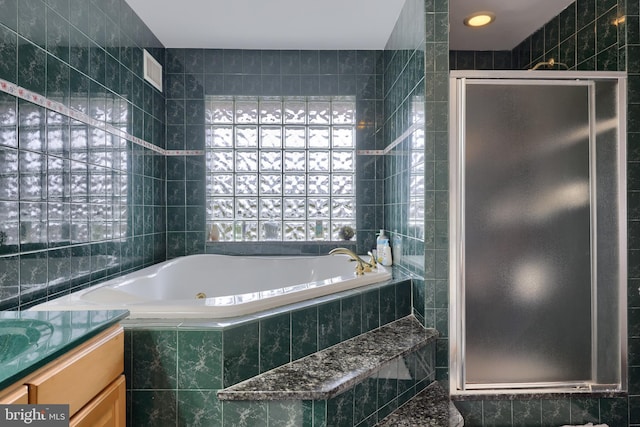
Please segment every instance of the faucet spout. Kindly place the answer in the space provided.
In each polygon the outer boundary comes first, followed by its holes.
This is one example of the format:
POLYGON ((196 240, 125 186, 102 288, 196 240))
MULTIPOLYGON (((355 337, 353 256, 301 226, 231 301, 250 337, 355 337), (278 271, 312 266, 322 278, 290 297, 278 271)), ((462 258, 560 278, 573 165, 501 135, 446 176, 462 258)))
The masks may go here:
POLYGON ((361 259, 359 256, 349 249, 345 248, 335 248, 329 252, 329 255, 343 254, 349 256, 351 260, 356 262, 356 266, 355 269, 356 275, 362 275, 366 272, 370 272, 377 267, 361 259))

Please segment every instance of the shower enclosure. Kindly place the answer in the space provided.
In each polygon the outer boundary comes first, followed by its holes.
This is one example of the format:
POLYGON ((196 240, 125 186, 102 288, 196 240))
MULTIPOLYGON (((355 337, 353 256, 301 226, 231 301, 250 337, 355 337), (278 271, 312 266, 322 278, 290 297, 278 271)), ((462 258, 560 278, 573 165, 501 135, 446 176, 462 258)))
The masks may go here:
POLYGON ((450 177, 450 369, 452 394, 464 394, 563 391, 624 391, 626 386, 626 82, 624 73, 594 73, 559 71, 526 71, 484 72, 451 72, 450 177))

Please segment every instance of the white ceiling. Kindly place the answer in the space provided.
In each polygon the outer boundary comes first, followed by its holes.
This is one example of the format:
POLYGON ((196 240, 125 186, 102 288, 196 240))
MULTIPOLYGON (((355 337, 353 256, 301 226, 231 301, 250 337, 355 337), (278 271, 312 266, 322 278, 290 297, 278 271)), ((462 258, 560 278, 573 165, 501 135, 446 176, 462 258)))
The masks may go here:
POLYGON ((450 0, 450 50, 511 50, 526 38, 540 28, 552 18, 556 16, 575 0, 450 0), (490 11, 496 14, 496 20, 487 27, 474 29, 464 26, 463 21, 466 16, 479 11, 490 11))
MULTIPOLYGON (((383 49, 406 0, 180 0, 125 0, 167 48, 298 49, 383 49)), ((450 48, 454 50, 498 50, 511 49, 561 11, 575 0, 450 0, 450 48), (490 26, 483 29, 468 29, 461 23, 468 14, 481 10, 487 10, 496 13, 496 21, 490 26)))

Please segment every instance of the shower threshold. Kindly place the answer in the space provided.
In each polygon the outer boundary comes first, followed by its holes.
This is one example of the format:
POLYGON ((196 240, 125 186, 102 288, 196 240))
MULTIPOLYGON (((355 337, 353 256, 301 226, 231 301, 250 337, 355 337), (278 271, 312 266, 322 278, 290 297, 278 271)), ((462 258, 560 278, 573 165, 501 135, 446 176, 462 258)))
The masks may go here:
POLYGON ((495 384, 467 383, 465 390, 455 389, 450 389, 452 399, 464 400, 466 398, 472 399, 485 398, 495 398, 502 396, 513 398, 529 398, 542 397, 546 398, 561 397, 566 397, 570 395, 581 394, 600 397, 611 397, 620 396, 626 394, 620 384, 602 384, 587 382, 534 382, 532 383, 501 383, 495 384))

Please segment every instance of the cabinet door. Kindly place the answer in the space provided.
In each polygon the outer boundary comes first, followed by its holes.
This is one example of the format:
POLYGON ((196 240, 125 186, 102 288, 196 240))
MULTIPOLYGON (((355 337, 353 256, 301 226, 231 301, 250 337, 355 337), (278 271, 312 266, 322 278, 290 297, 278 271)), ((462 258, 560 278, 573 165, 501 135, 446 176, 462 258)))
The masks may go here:
POLYGON ((110 385, 101 393, 84 407, 74 416, 70 419, 70 427, 125 427, 126 421, 126 394, 125 377, 122 375, 110 385))
POLYGON ((70 418, 97 395, 124 371, 124 334, 121 326, 116 326, 91 339, 68 354, 58 359, 47 366, 45 371, 28 380, 30 403, 39 404, 70 404, 69 412, 70 418))
POLYGON ((7 393, 0 396, 0 404, 28 404, 28 389, 26 385, 18 387, 15 389, 7 393))

